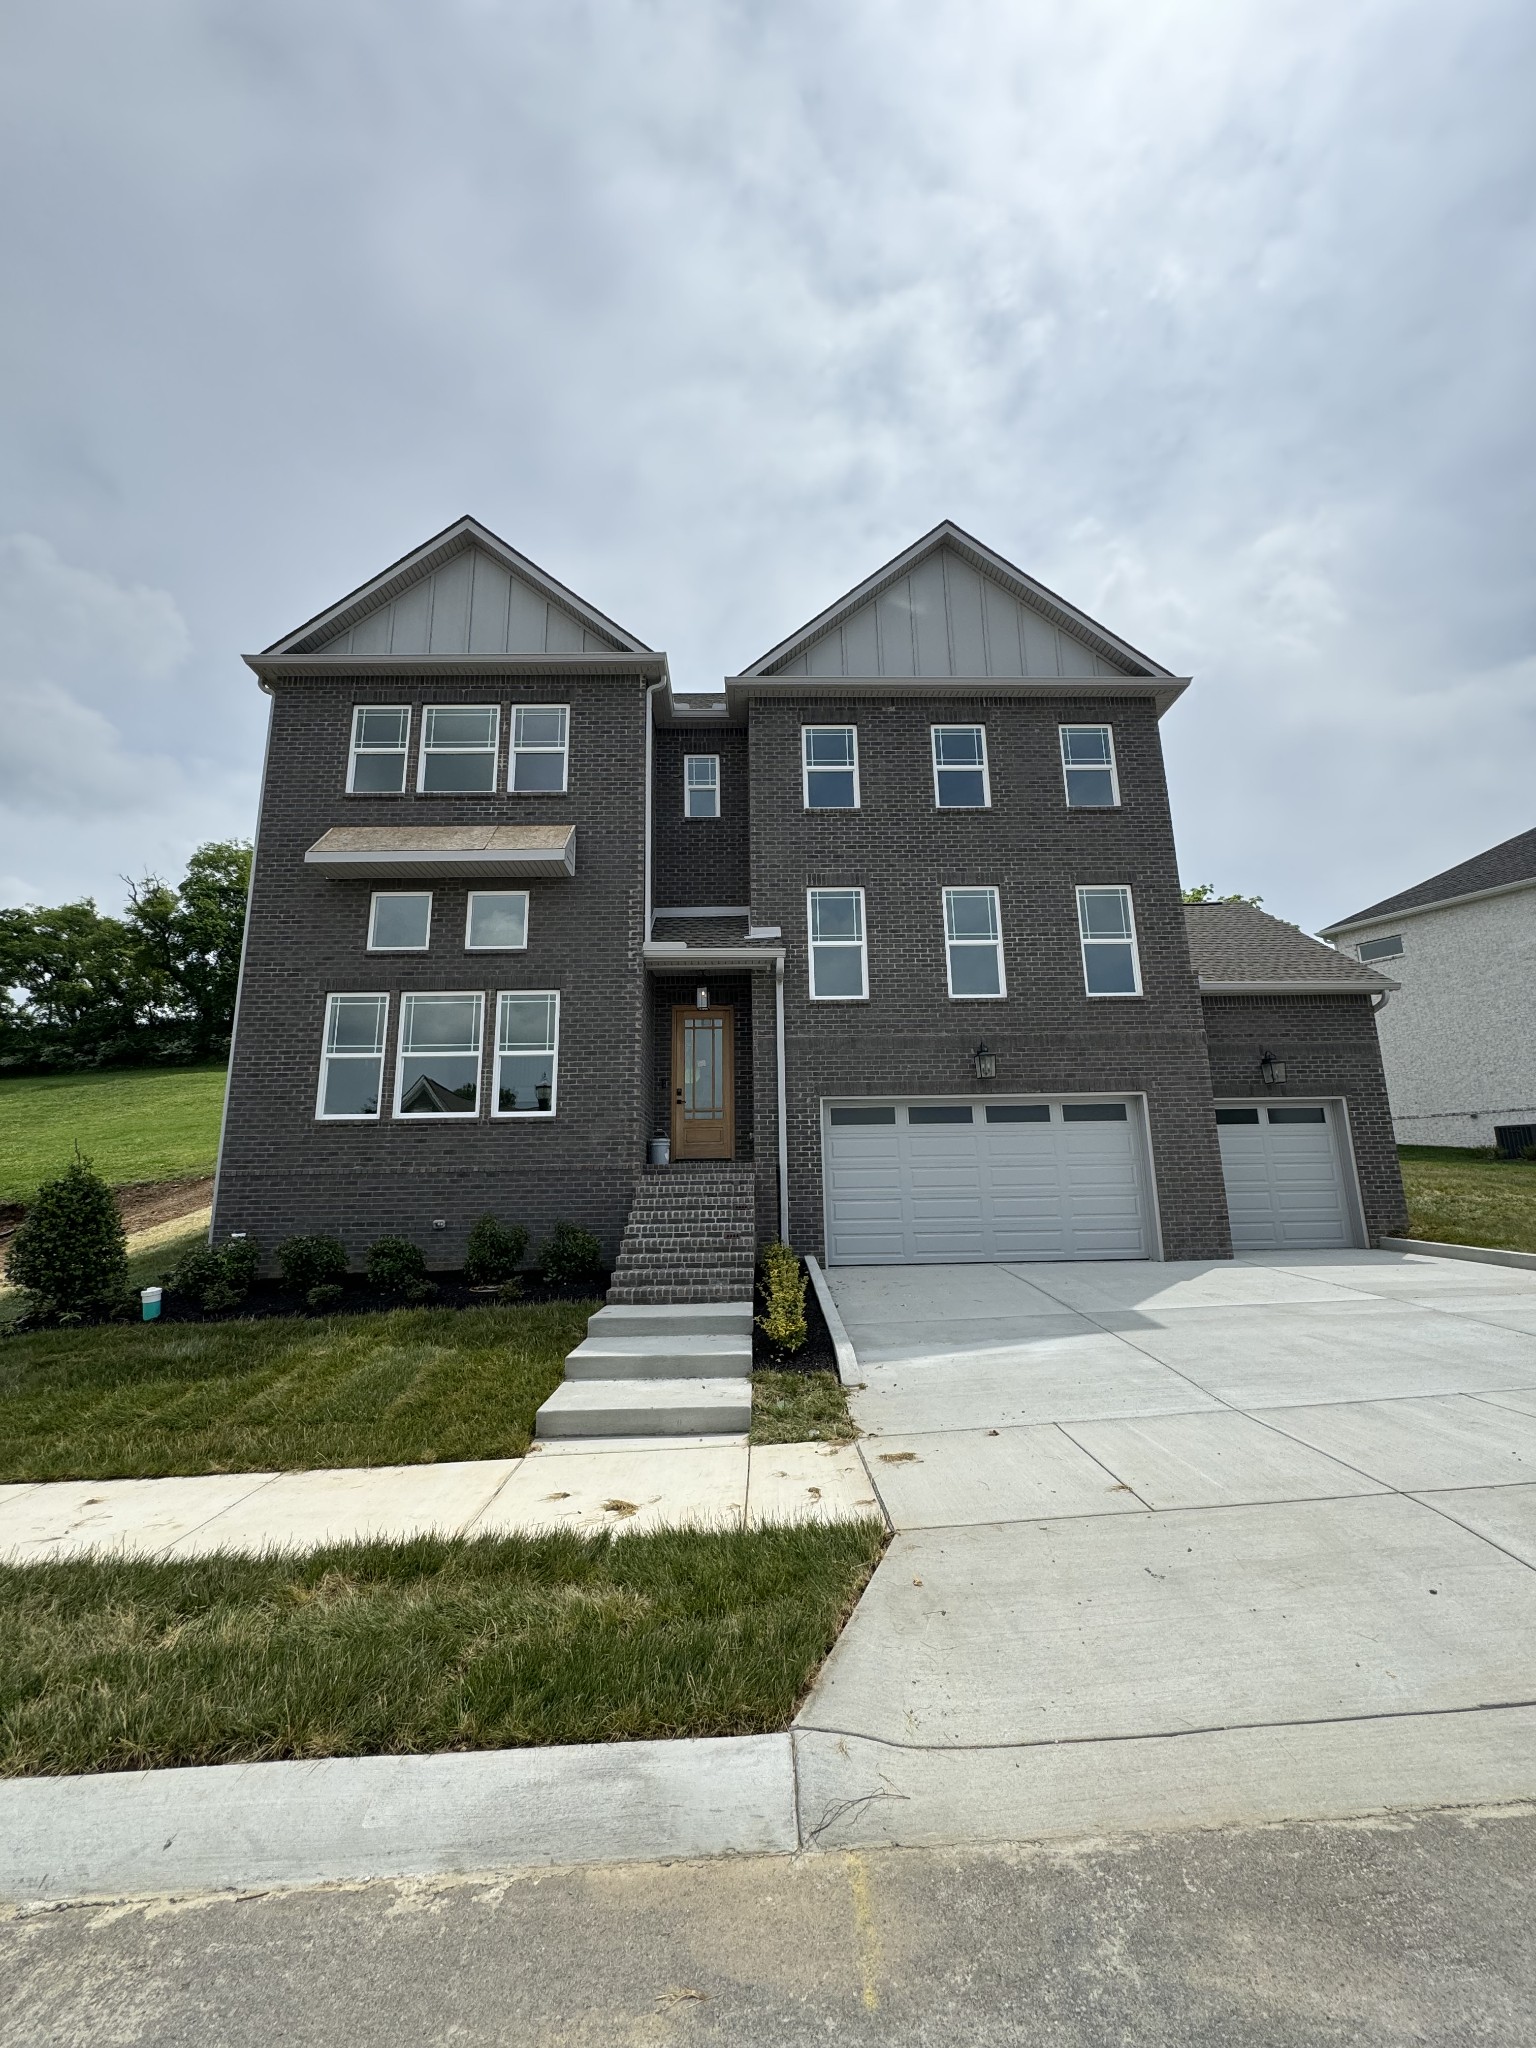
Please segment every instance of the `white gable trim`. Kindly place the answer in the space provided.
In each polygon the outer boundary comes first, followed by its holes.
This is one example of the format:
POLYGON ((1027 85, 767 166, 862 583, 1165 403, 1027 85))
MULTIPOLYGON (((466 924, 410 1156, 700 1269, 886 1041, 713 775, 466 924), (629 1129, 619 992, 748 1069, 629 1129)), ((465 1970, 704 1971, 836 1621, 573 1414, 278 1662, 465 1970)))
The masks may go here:
POLYGON ((1374 927, 1391 927, 1407 919, 1420 917, 1457 907, 1536 889, 1536 876, 1522 879, 1479 890, 1459 893, 1424 903, 1391 909, 1379 909, 1368 915, 1359 916, 1320 929, 1319 936, 1330 939, 1340 934, 1360 934, 1374 927))

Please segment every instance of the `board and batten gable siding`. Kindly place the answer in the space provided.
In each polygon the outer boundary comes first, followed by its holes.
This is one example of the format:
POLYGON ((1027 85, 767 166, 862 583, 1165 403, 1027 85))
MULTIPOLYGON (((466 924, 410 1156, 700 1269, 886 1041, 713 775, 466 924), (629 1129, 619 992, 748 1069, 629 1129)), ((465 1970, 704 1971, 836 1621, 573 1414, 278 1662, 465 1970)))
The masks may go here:
POLYGON ((1491 1148, 1496 1125, 1536 1123, 1536 886, 1496 896, 1388 916, 1340 936, 1341 948, 1353 954, 1363 941, 1400 936, 1404 952, 1376 964, 1400 985, 1376 1019, 1398 1143, 1491 1148))
POLYGON ((594 1230, 613 1255, 643 1153, 645 1021, 642 986, 644 684, 638 676, 374 677, 365 675, 276 683, 214 1230, 217 1240, 239 1230, 259 1238, 269 1268, 274 1244, 293 1233, 337 1234, 355 1257, 386 1232, 410 1237, 440 1270, 462 1265, 467 1228, 485 1211, 528 1227, 535 1244, 560 1219, 594 1230), (481 1116, 448 1122, 391 1118, 400 994, 524 988, 561 991, 558 1114, 548 1122, 488 1118, 494 1003, 486 1002, 481 1116), (468 881, 334 881, 304 862, 305 851, 332 825, 443 825, 574 823, 577 871, 571 878, 530 880, 530 940, 525 952, 472 955, 463 947, 468 881), (423 703, 499 703, 502 707, 498 791, 484 796, 348 796, 345 789, 352 705, 361 702, 411 704, 413 771, 423 703), (319 1123, 315 1111, 326 995, 379 990, 391 996, 383 1112, 377 1122, 319 1123), (570 779, 566 795, 512 797, 505 793, 508 705, 553 702, 570 704, 570 779), (429 885, 435 898, 428 953, 369 955, 365 944, 371 891, 429 885))
POLYGON ((746 732, 741 727, 690 725, 656 727, 654 742, 652 899, 655 907, 746 906, 749 899, 749 799, 746 732), (683 759, 690 754, 717 755, 720 762, 720 816, 716 819, 688 819, 684 813, 683 759))
POLYGON ((324 641, 318 651, 330 654, 475 655, 612 652, 612 640, 591 630, 576 615, 478 548, 461 550, 341 632, 324 641))
POLYGON ((1165 1257, 1228 1256, 1230 1241, 1197 989, 1190 961, 1155 708, 1144 698, 1116 697, 1110 687, 1102 699, 926 696, 917 691, 853 698, 757 695, 749 710, 752 799, 752 920, 783 927, 792 1237, 804 1249, 823 1249, 820 1102, 826 1097, 1141 1093, 1148 1104, 1165 1257), (805 891, 817 886, 865 889, 870 1000, 842 1005, 809 1000, 805 891), (965 884, 998 888, 1008 993, 1002 1001, 953 1002, 947 991, 941 890, 965 884), (1144 998, 1091 1000, 1084 994, 1075 887, 1094 883, 1130 885, 1135 903, 1144 998), (858 726, 862 809, 811 813, 802 806, 800 729, 805 722, 858 726), (1119 810, 1067 810, 1062 786, 1058 725, 1099 721, 1114 726, 1123 803, 1119 810), (969 721, 987 727, 992 808, 943 812, 934 809, 930 726, 969 721), (997 1080, 977 1083, 972 1054, 981 1039, 997 1054, 997 1080))

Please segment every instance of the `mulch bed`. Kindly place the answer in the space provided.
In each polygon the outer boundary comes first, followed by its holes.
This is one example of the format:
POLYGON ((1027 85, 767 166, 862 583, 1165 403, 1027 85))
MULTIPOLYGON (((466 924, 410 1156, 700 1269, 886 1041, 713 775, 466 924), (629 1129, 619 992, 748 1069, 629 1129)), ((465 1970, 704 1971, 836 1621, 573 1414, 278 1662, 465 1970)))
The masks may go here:
POLYGON ((767 1312, 763 1288, 758 1284, 754 1298, 753 1359, 754 1368, 804 1373, 829 1372, 836 1375, 838 1370, 835 1350, 816 1292, 807 1279, 805 1309, 808 1332, 806 1343, 800 1351, 791 1355, 784 1354, 766 1340, 757 1318, 767 1312))
MULTIPOLYGON (((498 1307, 497 1289, 470 1288, 460 1273, 435 1273, 430 1276, 438 1290, 430 1303, 414 1304, 371 1287, 365 1276, 349 1276, 342 1284, 342 1301, 326 1311, 312 1311, 302 1299, 275 1280, 259 1280, 236 1309, 210 1314, 190 1299, 166 1292, 158 1321, 165 1324, 229 1323, 244 1320, 297 1319, 374 1314, 415 1306, 455 1309, 498 1307)), ((528 1275, 516 1305, 600 1300, 606 1294, 607 1278, 600 1275, 588 1284, 555 1286, 528 1275)), ((46 1326, 21 1317, 8 1327, 15 1335, 46 1326)), ((118 1318, 83 1319, 77 1327, 118 1318)))

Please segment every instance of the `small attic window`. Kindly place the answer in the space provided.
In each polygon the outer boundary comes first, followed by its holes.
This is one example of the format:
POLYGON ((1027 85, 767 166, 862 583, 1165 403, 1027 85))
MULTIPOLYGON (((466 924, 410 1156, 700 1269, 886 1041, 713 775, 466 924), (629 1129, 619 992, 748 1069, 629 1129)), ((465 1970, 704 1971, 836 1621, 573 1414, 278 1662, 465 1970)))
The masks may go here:
POLYGON ((1384 959, 1400 957, 1404 953, 1403 941, 1399 934, 1361 942, 1357 947, 1357 957, 1363 964, 1384 959))

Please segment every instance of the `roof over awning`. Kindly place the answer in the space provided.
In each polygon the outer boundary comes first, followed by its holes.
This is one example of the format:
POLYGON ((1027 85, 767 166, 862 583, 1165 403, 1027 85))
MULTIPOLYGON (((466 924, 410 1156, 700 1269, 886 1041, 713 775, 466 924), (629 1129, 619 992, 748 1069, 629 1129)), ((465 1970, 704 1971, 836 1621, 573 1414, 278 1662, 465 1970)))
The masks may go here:
POLYGON ((339 879, 570 877, 575 873, 575 827, 570 825, 483 825, 446 827, 333 827, 307 850, 304 861, 339 879))

